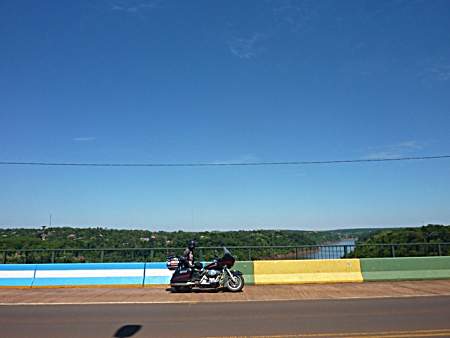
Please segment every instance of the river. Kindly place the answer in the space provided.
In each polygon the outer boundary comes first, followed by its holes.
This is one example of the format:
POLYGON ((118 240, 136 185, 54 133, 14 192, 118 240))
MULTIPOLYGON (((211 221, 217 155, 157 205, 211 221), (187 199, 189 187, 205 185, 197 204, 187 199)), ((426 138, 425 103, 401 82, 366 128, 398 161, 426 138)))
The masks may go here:
POLYGON ((345 246, 347 246, 347 254, 354 250, 355 243, 355 239, 347 239, 339 241, 328 243, 323 246, 319 246, 319 249, 314 252, 304 255, 305 258, 314 259, 335 259, 342 258, 345 254, 345 246))

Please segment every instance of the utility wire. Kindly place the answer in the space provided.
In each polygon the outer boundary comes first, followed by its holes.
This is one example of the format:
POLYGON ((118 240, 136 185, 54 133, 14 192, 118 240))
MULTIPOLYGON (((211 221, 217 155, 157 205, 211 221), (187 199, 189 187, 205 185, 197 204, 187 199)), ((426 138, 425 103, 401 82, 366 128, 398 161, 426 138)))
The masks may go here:
POLYGON ((360 159, 329 160, 311 161, 294 161, 272 162, 222 162, 188 163, 89 163, 67 162, 22 162, 0 161, 0 165, 27 166, 66 166, 89 167, 208 167, 231 166, 273 166, 290 165, 294 166, 307 165, 332 164, 366 163, 377 162, 408 161, 424 160, 449 159, 450 155, 439 155, 435 156, 412 156, 408 157, 386 158, 360 159))

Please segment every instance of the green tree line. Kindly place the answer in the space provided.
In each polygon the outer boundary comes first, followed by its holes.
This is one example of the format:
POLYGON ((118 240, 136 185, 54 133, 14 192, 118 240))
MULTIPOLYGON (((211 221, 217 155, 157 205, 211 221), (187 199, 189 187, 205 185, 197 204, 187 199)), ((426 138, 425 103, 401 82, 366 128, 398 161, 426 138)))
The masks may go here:
POLYGON ((431 224, 416 228, 408 228, 388 229, 380 230, 369 233, 362 234, 357 242, 356 250, 347 256, 350 257, 368 258, 372 257, 390 257, 394 256, 399 257, 430 256, 445 255, 449 255, 450 251, 450 245, 441 243, 450 243, 450 225, 445 225, 431 224))
MULTIPOLYGON (((177 231, 173 232, 161 231, 112 229, 98 227, 86 228, 60 227, 32 229, 19 228, 0 229, 0 249, 4 251, 0 259, 9 263, 59 262, 130 261, 162 261, 169 255, 181 255, 182 249, 190 239, 195 239, 200 247, 213 247, 260 246, 264 247, 277 246, 298 246, 324 244, 346 238, 353 237, 356 233, 359 237, 374 230, 370 229, 339 230, 327 231, 271 230, 235 231, 209 231, 193 232, 177 231), (46 250, 41 252, 27 252, 23 250, 46 250), (93 251, 76 251, 79 249, 90 249, 93 251)), ((291 257, 294 253, 294 249, 279 248, 273 249, 233 249, 233 254, 240 260, 291 257)), ((213 249, 204 249, 199 252, 202 258, 207 260, 221 254, 213 249)))

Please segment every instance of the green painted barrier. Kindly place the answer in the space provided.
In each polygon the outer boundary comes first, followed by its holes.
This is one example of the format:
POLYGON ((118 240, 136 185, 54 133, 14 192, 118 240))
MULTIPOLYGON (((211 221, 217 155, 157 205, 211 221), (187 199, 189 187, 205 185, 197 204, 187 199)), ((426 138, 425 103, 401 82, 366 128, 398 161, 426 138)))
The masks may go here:
POLYGON ((447 279, 450 279, 450 257, 404 257, 400 258, 364 258, 360 259, 362 273, 364 281, 380 281, 403 280, 447 279))
POLYGON ((247 285, 253 285, 254 283, 254 265, 252 261, 237 261, 234 265, 232 269, 241 271, 243 274, 246 286, 247 285))

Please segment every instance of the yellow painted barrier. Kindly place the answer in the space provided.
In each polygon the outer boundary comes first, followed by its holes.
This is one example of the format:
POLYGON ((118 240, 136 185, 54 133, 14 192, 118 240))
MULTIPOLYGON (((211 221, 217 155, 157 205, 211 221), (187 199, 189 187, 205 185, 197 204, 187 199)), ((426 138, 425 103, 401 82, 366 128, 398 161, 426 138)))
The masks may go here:
POLYGON ((351 282, 363 282, 359 259, 333 259, 329 260, 283 260, 261 261, 254 261, 254 279, 256 285, 267 284, 291 284, 314 283, 351 282))

